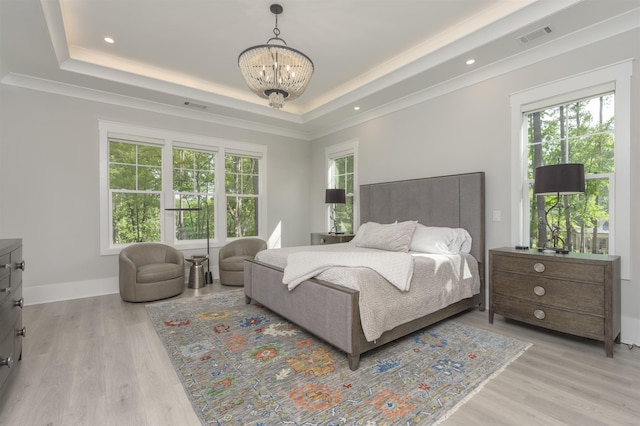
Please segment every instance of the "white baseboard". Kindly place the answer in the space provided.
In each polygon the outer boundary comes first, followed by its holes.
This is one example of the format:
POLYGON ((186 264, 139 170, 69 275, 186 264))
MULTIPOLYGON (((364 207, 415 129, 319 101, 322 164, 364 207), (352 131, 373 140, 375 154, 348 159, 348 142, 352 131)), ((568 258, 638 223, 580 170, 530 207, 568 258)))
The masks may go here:
POLYGON ((621 321, 622 321, 621 328, 621 342, 627 344, 633 344, 640 345, 640 319, 626 316, 622 316, 621 321))
POLYGON ((119 293, 119 288, 118 277, 111 277, 102 279, 64 283, 35 286, 25 286, 23 283, 23 295, 26 306, 31 305, 83 298, 119 293))
MULTIPOLYGON (((23 295, 25 307, 26 306, 68 300, 78 299, 119 293, 119 285, 118 276, 115 277, 66 283, 60 283, 36 286, 25 286, 23 282, 23 295)), ((212 268, 213 279, 219 279, 217 268, 212 268)), ((188 278, 188 269, 185 274, 185 285, 188 278)))

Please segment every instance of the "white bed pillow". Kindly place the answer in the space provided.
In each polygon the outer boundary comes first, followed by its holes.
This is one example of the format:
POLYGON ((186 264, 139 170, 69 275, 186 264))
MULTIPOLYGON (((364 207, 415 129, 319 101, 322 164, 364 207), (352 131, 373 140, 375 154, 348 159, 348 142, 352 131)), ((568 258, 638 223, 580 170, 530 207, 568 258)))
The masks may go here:
POLYGON ((461 228, 435 227, 431 227, 420 224, 417 224, 410 246, 411 251, 435 254, 446 254, 469 253, 471 248, 472 238, 466 230, 461 228))
POLYGON ((366 224, 371 222, 368 222, 361 225, 360 226, 357 231, 354 237, 350 242, 352 244, 358 245, 358 244, 362 239, 366 231, 366 224))
MULTIPOLYGON (((406 221, 402 222, 389 224, 381 224, 374 222, 367 222, 361 237, 355 242, 356 246, 398 252, 408 252, 410 248, 412 237, 418 221, 406 221)), ((358 231, 358 234, 361 233, 362 226, 358 231)))

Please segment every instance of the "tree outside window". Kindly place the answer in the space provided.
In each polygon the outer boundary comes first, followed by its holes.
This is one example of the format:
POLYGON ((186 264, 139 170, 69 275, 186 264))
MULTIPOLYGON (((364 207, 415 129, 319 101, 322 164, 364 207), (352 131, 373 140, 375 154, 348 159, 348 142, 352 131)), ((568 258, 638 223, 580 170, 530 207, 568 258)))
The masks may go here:
POLYGON ((354 154, 344 156, 333 159, 332 164, 332 184, 331 188, 341 189, 345 189, 346 197, 346 204, 335 204, 335 219, 337 232, 353 234, 354 196, 354 154))
POLYGON ((207 239, 207 231, 210 238, 215 238, 215 207, 214 203, 215 189, 215 170, 216 152, 179 148, 173 148, 173 187, 175 203, 173 208, 186 210, 176 210, 176 236, 177 241, 207 239))
POLYGON ((124 244, 142 242, 156 242, 161 240, 160 218, 162 181, 162 147, 152 146, 113 139, 109 143, 109 182, 111 205, 111 234, 112 244, 124 244))
POLYGON ((258 209, 264 202, 260 189, 264 183, 260 174, 265 168, 266 145, 242 143, 108 122, 100 120, 100 241, 102 254, 117 254, 124 245, 143 242, 160 242, 184 249, 201 249, 208 235, 212 244, 223 244, 230 238, 260 235, 261 228, 265 228, 265 218, 258 209))
POLYGON ((238 155, 225 155, 225 186, 227 210, 227 237, 231 238, 238 237, 259 236, 259 159, 254 157, 238 155))
POLYGON ((570 251, 607 254, 609 250, 609 216, 613 201, 610 197, 614 176, 614 93, 609 93, 526 113, 525 117, 527 128, 529 196, 530 206, 530 247, 544 247, 550 237, 544 221, 545 213, 556 202, 557 196, 533 195, 533 180, 535 167, 563 163, 584 163, 586 177, 584 194, 560 196, 560 209, 552 209, 549 213, 549 222, 559 223, 562 230, 566 248, 570 251))

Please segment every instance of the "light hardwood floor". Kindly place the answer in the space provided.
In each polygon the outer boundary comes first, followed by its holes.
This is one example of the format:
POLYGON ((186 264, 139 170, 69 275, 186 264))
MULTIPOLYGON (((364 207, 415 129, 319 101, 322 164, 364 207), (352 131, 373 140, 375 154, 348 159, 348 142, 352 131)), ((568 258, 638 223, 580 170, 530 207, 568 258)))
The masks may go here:
MULTIPOLYGON (((126 303, 116 294, 112 295, 24 307, 23 316, 28 335, 24 341, 24 353, 11 387, 0 403, 0 425, 33 426, 84 425, 187 426, 200 424, 162 345, 151 324, 143 304, 126 303)), ((534 343, 530 348, 450 417, 442 425, 640 425, 640 349, 629 350, 626 345, 615 345, 613 359, 606 358, 602 343, 538 329, 496 316, 493 326, 488 323, 487 312, 472 311, 458 316, 455 320, 534 343)), ((187 289, 181 298, 232 289, 215 284, 199 290, 187 289)))

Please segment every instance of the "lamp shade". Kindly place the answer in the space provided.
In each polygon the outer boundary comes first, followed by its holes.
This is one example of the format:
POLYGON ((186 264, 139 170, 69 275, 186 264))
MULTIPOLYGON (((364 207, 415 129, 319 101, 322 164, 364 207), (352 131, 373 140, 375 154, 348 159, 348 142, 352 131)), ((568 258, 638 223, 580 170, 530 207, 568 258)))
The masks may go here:
POLYGON ((535 170, 534 193, 538 195, 575 194, 584 193, 585 189, 585 177, 583 164, 568 163, 566 164, 560 164, 537 167, 535 170))
POLYGON ((342 204, 346 203, 346 191, 343 189, 326 189, 325 199, 325 203, 342 204))

